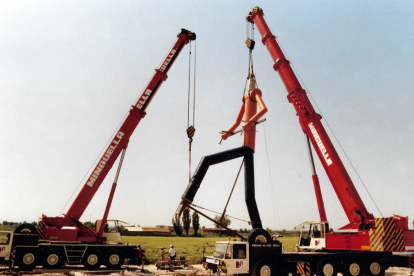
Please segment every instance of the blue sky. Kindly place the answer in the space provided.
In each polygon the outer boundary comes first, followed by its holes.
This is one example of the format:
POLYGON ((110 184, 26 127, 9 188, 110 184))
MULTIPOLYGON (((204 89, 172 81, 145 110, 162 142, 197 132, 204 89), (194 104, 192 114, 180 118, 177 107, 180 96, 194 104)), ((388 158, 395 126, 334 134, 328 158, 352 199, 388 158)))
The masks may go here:
MULTIPOLYGON (((36 221, 41 215, 56 216, 67 210, 74 198, 70 199, 94 162, 173 44, 182 27, 197 33, 197 42, 192 44, 192 56, 196 55, 196 132, 193 144, 192 167, 193 171, 202 156, 237 147, 242 144, 242 136, 234 136, 219 145, 221 131, 229 128, 234 122, 239 111, 248 69, 248 51, 244 43, 246 39, 246 15, 256 5, 264 9, 266 21, 297 72, 306 90, 311 94, 384 216, 399 214, 413 218, 414 140, 413 130, 414 44, 414 3, 405 1, 111 1, 2 1, 0 12, 0 119, 2 154, 0 158, 0 178, 2 189, 0 196, 1 221, 36 221)), ((165 82, 147 109, 147 114, 131 138, 109 217, 144 226, 169 224, 188 182, 187 96, 189 47, 187 45, 172 67, 165 82)), ((269 111, 264 117, 268 120, 258 127, 255 158, 256 197, 264 226, 276 229, 290 229, 306 220, 319 220, 304 138, 293 107, 286 99, 287 93, 256 29, 255 38, 257 43, 253 54, 255 75, 269 111)), ((198 205, 219 211, 223 209, 240 165, 240 159, 211 167, 194 201, 198 205)), ((347 219, 318 159, 317 168, 328 217, 334 229, 347 224, 347 219)), ((102 217, 114 175, 111 171, 82 218, 84 222, 102 217)), ((240 178, 229 206, 227 214, 247 220, 243 182, 240 178)), ((368 210, 376 216, 381 216, 348 161, 343 160, 368 210)), ((232 228, 249 228, 246 223, 233 220, 232 228)), ((200 224, 210 227, 211 223, 203 219, 200 224)), ((340 156, 345 157, 335 141, 340 156)))

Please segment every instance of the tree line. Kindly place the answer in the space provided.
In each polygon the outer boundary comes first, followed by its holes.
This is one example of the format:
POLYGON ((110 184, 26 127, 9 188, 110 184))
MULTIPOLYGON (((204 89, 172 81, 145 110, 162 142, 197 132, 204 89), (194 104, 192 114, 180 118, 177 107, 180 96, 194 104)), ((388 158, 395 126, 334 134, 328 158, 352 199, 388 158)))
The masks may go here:
MULTIPOLYGON (((181 221, 180 218, 177 213, 172 220, 172 224, 175 232, 178 236, 182 236, 184 230, 187 236, 189 235, 189 231, 192 223, 194 234, 194 236, 198 236, 198 231, 200 227, 199 218, 199 216, 197 212, 193 211, 192 215, 190 215, 190 209, 186 207, 183 211, 181 221)), ((221 217, 216 215, 214 219, 216 221, 220 221, 221 219, 221 224, 227 227, 231 224, 231 219, 227 216, 221 217)), ((218 223, 214 223, 215 227, 217 228, 221 228, 221 227, 218 223)))

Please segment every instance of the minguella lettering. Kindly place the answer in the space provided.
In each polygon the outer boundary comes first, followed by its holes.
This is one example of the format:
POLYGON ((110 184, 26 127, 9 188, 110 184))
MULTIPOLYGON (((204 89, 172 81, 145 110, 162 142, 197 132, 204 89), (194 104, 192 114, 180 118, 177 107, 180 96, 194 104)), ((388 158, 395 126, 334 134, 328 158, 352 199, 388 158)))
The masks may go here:
POLYGON ((94 171, 90 177, 87 183, 88 187, 93 187, 94 184, 97 179, 104 168, 106 164, 112 155, 114 151, 123 137, 124 133, 120 131, 118 133, 99 162, 94 171))
POLYGON ((312 122, 308 124, 308 125, 317 144, 328 166, 332 164, 332 161, 330 157, 329 159, 329 153, 328 155, 327 150, 324 145, 317 131, 312 122))

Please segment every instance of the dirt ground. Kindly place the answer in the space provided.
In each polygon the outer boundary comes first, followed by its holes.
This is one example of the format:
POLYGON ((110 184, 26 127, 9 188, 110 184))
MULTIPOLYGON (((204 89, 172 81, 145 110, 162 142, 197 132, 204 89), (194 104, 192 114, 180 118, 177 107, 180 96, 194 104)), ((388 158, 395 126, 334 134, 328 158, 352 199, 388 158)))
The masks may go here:
MULTIPOLYGON (((176 276, 180 275, 191 276, 216 276, 211 271, 207 271, 200 265, 192 265, 183 269, 177 269, 173 271, 163 270, 158 270, 155 265, 148 265, 144 267, 144 271, 141 271, 141 267, 131 265, 127 265, 122 267, 121 271, 113 271, 113 272, 105 270, 93 271, 84 271, 82 267, 77 268, 72 270, 60 271, 46 271, 37 269, 33 271, 28 274, 20 273, 17 275, 28 275, 63 276, 68 276, 66 275, 75 276, 98 275, 109 275, 113 276, 124 275, 130 276, 134 275, 138 275, 147 276, 152 274, 156 274, 156 276, 176 276)), ((385 276, 409 276, 410 268, 390 268, 385 272, 385 276)), ((0 275, 11 275, 6 271, 0 271, 0 275)), ((342 274, 338 273, 338 276, 342 276, 342 274)), ((221 274, 224 276, 225 274, 221 274)))

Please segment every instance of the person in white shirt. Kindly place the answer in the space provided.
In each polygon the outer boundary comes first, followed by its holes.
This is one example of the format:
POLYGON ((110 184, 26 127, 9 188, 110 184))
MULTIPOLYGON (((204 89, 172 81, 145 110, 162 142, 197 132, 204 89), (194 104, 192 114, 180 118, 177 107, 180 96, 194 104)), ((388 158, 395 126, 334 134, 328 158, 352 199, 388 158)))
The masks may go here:
POLYGON ((173 245, 170 245, 169 255, 171 260, 175 260, 176 254, 176 252, 173 245))

